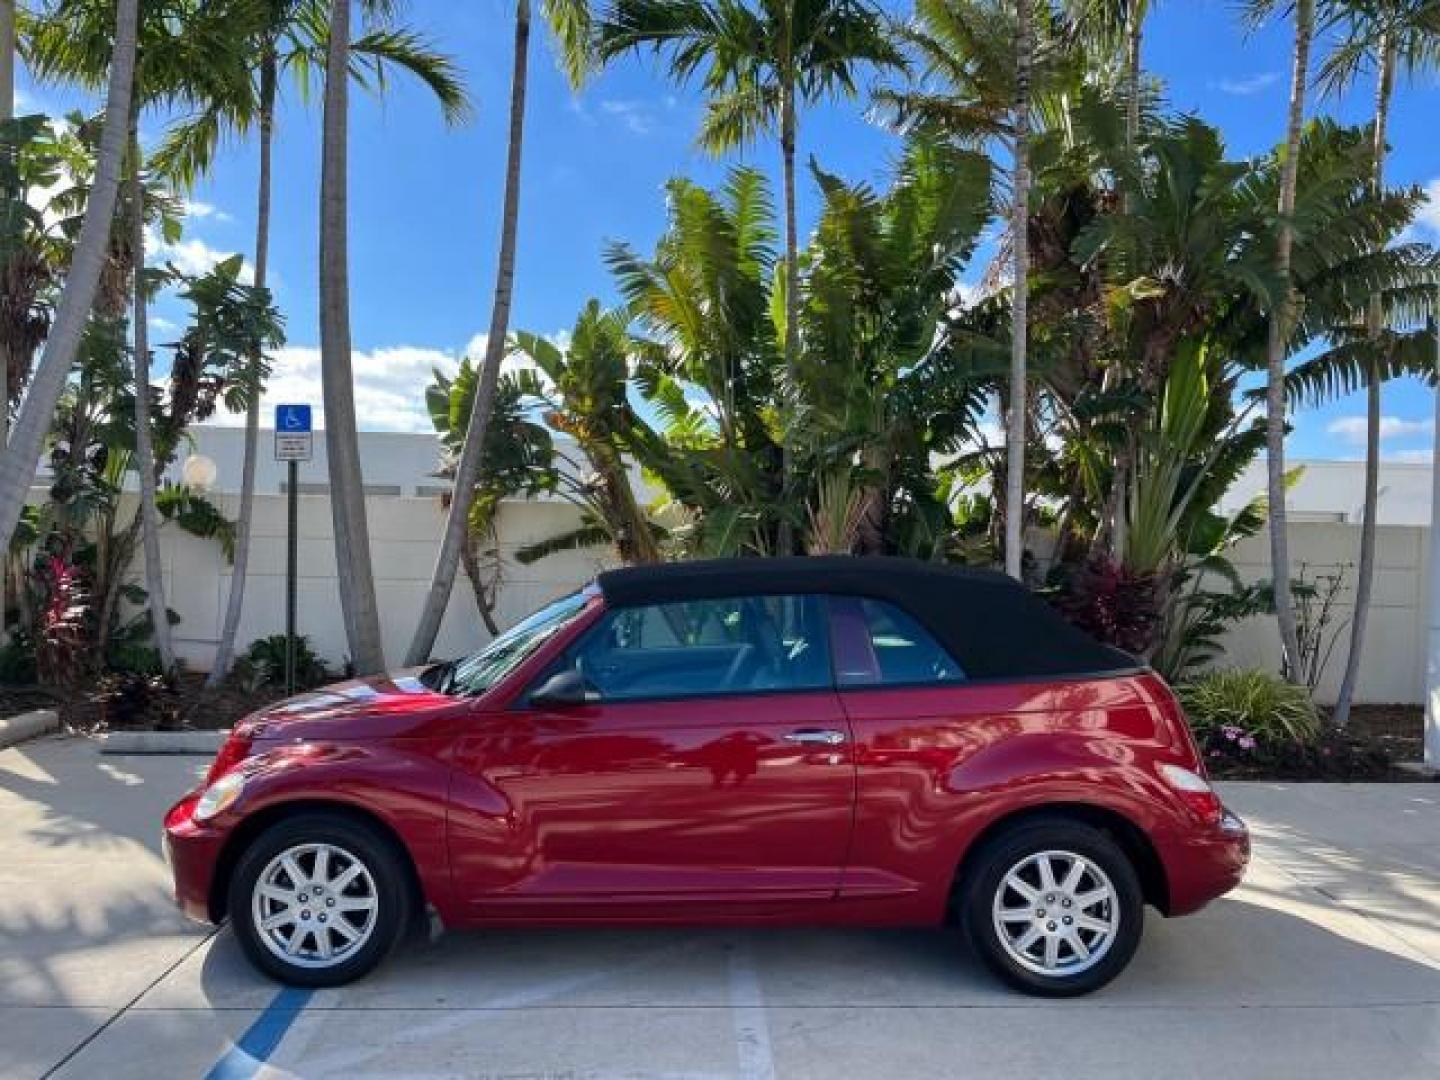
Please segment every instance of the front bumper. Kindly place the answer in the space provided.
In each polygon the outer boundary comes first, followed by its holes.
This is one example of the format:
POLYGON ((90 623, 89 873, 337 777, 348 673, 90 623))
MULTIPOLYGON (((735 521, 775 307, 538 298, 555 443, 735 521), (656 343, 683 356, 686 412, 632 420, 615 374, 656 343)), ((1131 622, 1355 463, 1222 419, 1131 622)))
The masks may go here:
POLYGON ((163 852, 173 877, 175 902, 184 915, 209 924, 215 922, 215 913, 211 903, 215 872, 228 834, 196 823, 192 814, 199 792, 192 792, 175 805, 165 816, 163 831, 163 852))

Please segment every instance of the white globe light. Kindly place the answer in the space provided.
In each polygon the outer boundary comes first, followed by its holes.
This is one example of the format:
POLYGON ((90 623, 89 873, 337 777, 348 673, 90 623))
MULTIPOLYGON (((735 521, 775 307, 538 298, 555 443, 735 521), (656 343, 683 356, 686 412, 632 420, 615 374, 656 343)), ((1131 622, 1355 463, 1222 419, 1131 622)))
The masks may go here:
POLYGON ((219 471, 214 460, 202 454, 188 456, 182 467, 182 480, 184 485, 193 490, 201 492, 209 490, 215 483, 219 471))

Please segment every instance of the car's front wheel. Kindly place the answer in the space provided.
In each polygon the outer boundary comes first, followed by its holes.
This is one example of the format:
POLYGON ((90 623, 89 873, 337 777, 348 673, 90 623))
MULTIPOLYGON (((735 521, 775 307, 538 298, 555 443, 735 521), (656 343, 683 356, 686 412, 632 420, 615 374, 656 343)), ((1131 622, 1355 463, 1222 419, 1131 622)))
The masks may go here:
POLYGON ((337 986, 370 972, 390 952, 408 921, 409 883, 405 868, 390 842, 374 829, 337 814, 309 813, 282 821, 259 836, 242 855, 231 881, 228 910, 237 936, 253 964, 284 983, 305 987, 337 986))
POLYGON ((1057 818, 1033 820, 997 835, 978 854, 963 886, 963 919, 972 945, 988 966, 1013 986, 1028 993, 1045 996, 1073 996, 1088 993, 1108 983, 1126 967, 1139 944, 1143 922, 1143 896, 1135 870, 1123 850, 1107 833, 1082 823, 1057 818))

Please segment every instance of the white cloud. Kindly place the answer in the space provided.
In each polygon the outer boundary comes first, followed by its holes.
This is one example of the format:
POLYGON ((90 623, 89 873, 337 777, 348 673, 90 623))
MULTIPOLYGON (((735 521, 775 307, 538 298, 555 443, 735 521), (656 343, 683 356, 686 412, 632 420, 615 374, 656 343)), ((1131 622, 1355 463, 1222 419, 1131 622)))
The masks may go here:
POLYGON ((1425 201, 1418 210, 1410 231, 1414 230, 1428 234, 1428 239, 1440 241, 1440 176, 1429 182, 1425 188, 1425 201))
MULTIPOLYGON (((1432 435, 1434 431, 1434 420, 1410 420, 1393 416, 1382 416, 1380 423, 1380 437, 1382 441, 1432 435)), ((1353 445, 1363 445, 1366 439, 1367 422, 1364 416, 1344 416, 1331 421, 1327 426, 1326 431, 1353 445)))
POLYGON ((1282 74, 1278 71, 1267 71, 1250 76, 1234 79, 1222 79, 1212 85, 1224 93, 1234 96, 1249 96, 1261 92, 1280 81, 1282 74))
MULTIPOLYGON (((445 350, 412 346, 395 346, 366 351, 356 350, 352 355, 357 425, 361 430, 424 432, 432 430, 424 399, 425 388, 431 383, 435 369, 452 376, 458 367, 458 356, 445 350)), ((320 351, 316 346, 287 346, 276 353, 263 401, 262 417, 271 417, 276 403, 308 402, 314 405, 317 426, 324 427, 320 351)), ((220 413, 215 422, 235 427, 243 423, 243 414, 220 413)))
MULTIPOLYGON (((201 238, 196 237, 184 238, 174 243, 167 242, 152 228, 147 230, 146 242, 147 262, 151 265, 173 263, 182 273, 192 276, 199 276, 209 272, 218 264, 236 253, 215 248, 201 238)), ((243 265, 241 276, 243 282, 253 282, 254 266, 247 258, 243 265)))
POLYGON ((187 217, 198 219, 212 219, 218 222, 227 223, 234 220, 233 216, 210 203, 199 200, 188 199, 184 204, 184 212, 187 217))
POLYGON ((648 102, 626 99, 604 99, 599 102, 599 109, 607 115, 617 118, 632 134, 643 136, 651 134, 656 126, 653 108, 648 102))

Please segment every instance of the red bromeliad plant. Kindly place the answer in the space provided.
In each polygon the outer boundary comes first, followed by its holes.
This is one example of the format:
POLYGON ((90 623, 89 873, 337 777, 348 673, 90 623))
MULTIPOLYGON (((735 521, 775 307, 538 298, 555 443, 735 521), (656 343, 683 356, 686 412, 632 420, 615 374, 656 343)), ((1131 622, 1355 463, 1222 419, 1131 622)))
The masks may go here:
POLYGON ((1161 623, 1156 574, 1135 571, 1104 555, 1097 555, 1076 569, 1053 602, 1068 620, 1099 640, 1146 658, 1155 646, 1161 623))
POLYGON ((39 681, 49 685, 67 685, 77 681, 85 664, 89 643, 86 624, 88 608, 88 595, 79 568, 63 559, 52 556, 44 561, 40 575, 46 587, 47 597, 40 614, 36 650, 36 670, 39 681))

